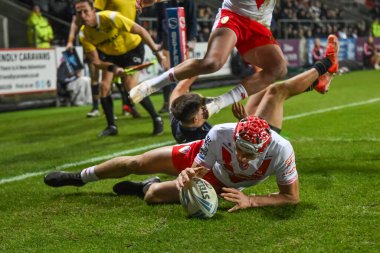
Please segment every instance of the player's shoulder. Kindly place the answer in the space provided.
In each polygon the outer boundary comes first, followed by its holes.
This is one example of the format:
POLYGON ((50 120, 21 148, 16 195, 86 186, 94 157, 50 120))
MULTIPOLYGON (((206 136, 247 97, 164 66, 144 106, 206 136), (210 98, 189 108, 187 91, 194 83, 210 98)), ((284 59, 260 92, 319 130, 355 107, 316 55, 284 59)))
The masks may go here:
POLYGON ((226 123, 222 124, 219 124, 212 127, 208 134, 206 138, 206 140, 220 140, 231 137, 232 139, 234 128, 235 130, 236 123, 226 123))
POLYGON ((269 131, 271 131, 271 135, 272 139, 271 144, 272 146, 276 146, 276 148, 281 148, 290 149, 288 148, 292 149, 292 145, 291 145, 290 141, 289 141, 280 135, 276 132, 272 130, 269 131))
POLYGON ((232 128, 232 132, 235 128, 237 123, 224 123, 222 124, 218 124, 212 127, 212 130, 215 131, 223 132, 224 131, 231 131, 232 128))

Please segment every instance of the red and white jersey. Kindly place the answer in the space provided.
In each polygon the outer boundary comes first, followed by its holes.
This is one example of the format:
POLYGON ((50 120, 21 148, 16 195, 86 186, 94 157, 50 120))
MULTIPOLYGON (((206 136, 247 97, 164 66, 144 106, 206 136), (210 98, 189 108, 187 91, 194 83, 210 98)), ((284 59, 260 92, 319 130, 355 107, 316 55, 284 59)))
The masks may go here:
POLYGON ((293 183, 298 177, 296 167, 294 151, 290 142, 285 139, 275 132, 271 131, 272 138, 271 142, 264 152, 260 154, 258 158, 249 162, 246 168, 239 164, 236 155, 236 150, 233 138, 233 135, 236 123, 227 123, 214 126, 206 137, 204 143, 195 159, 196 163, 212 170, 217 179, 227 186, 235 188, 246 187, 258 184, 266 179, 271 175, 275 175, 277 179, 277 183, 281 185, 287 185, 293 183))
POLYGON ((234 12, 238 14, 252 19, 260 23, 269 28, 271 24, 273 10, 278 0, 224 0, 223 3, 222 8, 227 9, 234 12))

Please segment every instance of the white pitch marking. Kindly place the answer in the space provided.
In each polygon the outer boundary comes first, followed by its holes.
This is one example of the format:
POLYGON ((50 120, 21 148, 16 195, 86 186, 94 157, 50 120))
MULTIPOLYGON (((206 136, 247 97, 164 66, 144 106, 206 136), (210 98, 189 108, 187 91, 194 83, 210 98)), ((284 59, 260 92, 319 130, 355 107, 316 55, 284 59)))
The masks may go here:
POLYGON ((313 111, 307 113, 303 113, 295 115, 284 117, 284 120, 287 120, 299 118, 312 115, 319 114, 332 111, 343 109, 347 108, 352 107, 369 104, 379 102, 380 100, 380 98, 375 98, 373 99, 372 99, 364 101, 352 103, 340 106, 330 107, 330 108, 313 111))
MULTIPOLYGON (((92 163, 104 160, 107 160, 114 157, 123 155, 127 155, 133 153, 160 147, 163 146, 169 145, 175 143, 172 141, 168 141, 166 142, 154 144, 147 146, 130 150, 127 150, 119 152, 104 156, 97 157, 77 162, 64 164, 59 166, 57 166, 53 169, 57 170, 60 170, 85 164, 92 163)), ((23 180, 31 177, 38 176, 48 173, 50 170, 46 171, 43 171, 23 174, 21 175, 9 178, 1 179, 0 181, 0 185, 6 183, 23 180)))
MULTIPOLYGON (((105 156, 97 157, 78 162, 65 164, 55 167, 56 170, 60 170, 80 165, 99 161, 109 159, 116 156, 125 155, 136 152, 151 149, 175 143, 172 141, 162 143, 158 144, 153 144, 145 147, 129 150, 124 151, 105 156)), ((365 100, 367 101, 357 102, 340 106, 337 106, 325 109, 318 110, 300 114, 284 117, 284 120, 294 119, 327 112, 358 106, 363 105, 379 102, 380 98, 373 98, 375 99, 365 100)), ((24 174, 10 178, 0 179, 0 185, 3 184, 23 180, 31 177, 43 175, 51 170, 48 171, 44 171, 29 173, 24 174)), ((377 139, 374 140, 377 141, 377 139)))

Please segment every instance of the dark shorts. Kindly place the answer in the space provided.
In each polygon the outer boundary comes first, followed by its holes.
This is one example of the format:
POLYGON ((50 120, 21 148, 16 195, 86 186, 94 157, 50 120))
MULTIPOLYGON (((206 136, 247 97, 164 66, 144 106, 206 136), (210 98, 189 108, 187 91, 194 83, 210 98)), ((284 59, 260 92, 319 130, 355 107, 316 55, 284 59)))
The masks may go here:
POLYGON ((124 68, 139 65, 143 63, 144 59, 145 52, 144 47, 144 43, 140 43, 136 48, 122 55, 112 56, 114 55, 107 55, 102 52, 98 50, 99 57, 102 61, 106 61, 111 62, 115 64, 120 67, 124 68))

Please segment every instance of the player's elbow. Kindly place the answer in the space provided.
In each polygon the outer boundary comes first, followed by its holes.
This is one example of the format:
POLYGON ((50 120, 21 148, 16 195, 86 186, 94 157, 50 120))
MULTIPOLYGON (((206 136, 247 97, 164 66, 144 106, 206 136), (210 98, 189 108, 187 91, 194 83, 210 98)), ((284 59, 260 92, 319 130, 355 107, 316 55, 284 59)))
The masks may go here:
POLYGON ((295 205, 299 203, 300 201, 300 199, 299 194, 290 194, 286 196, 286 197, 288 204, 295 205))

